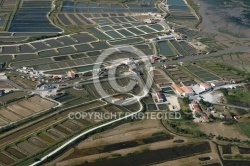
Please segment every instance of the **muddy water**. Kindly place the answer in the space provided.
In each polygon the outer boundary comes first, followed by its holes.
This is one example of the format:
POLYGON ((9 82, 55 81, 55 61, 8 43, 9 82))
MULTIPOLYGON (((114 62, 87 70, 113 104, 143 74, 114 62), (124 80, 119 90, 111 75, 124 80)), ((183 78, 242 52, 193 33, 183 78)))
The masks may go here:
POLYGON ((54 139, 43 133, 39 133, 41 134, 37 134, 39 135, 37 136, 46 142, 50 143, 54 143, 56 141, 54 139))
POLYGON ((22 150, 32 155, 36 154, 38 151, 38 149, 37 149, 33 146, 27 142, 25 141, 23 142, 21 142, 17 144, 17 148, 18 147, 22 150))
POLYGON ((71 134, 71 132, 65 128, 59 125, 54 127, 56 128, 55 129, 62 133, 65 133, 63 134, 67 135, 71 134))
POLYGON ((65 137, 54 130, 50 129, 46 132, 48 133, 56 138, 60 139, 65 137))
POLYGON ((68 121, 63 122, 62 125, 72 130, 72 131, 76 131, 80 129, 81 127, 80 126, 76 124, 71 122, 71 121, 68 120, 68 121))
POLYGON ((35 145, 40 148, 44 148, 47 147, 47 144, 46 144, 35 137, 32 137, 28 139, 29 142, 35 145))
POLYGON ((75 119, 76 121, 84 125, 84 126, 88 126, 92 124, 91 122, 85 119, 75 119))
POLYGON ((5 163, 3 164, 9 165, 15 162, 15 160, 14 160, 8 156, 3 153, 0 153, 0 163, 5 163))
POLYGON ((9 148, 7 148, 6 151, 7 152, 15 157, 19 159, 22 159, 26 157, 26 155, 22 153, 13 147, 9 148))

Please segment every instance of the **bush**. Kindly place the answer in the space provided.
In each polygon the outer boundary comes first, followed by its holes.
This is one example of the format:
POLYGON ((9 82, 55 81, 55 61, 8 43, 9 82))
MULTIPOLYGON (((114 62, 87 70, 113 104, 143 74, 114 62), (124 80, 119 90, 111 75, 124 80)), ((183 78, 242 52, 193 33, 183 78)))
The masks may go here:
POLYGON ((198 130, 194 132, 194 135, 199 137, 203 137, 208 136, 203 132, 198 130))
POLYGON ((226 159, 232 159, 232 156, 228 155, 222 156, 226 159))
POLYGON ((185 104, 189 104, 190 102, 190 101, 189 97, 185 97, 184 96, 183 101, 185 104))
POLYGON ((224 88, 220 89, 220 90, 224 96, 228 96, 228 90, 224 88))
POLYGON ((235 109, 238 115, 243 115, 249 113, 244 109, 237 108, 235 109))
POLYGON ((226 125, 232 125, 236 123, 237 123, 237 121, 233 119, 225 119, 227 120, 223 123, 226 125))
POLYGON ((120 157, 121 155, 122 154, 115 153, 111 155, 113 156, 111 157, 120 157))
POLYGON ((211 114, 210 113, 209 118, 215 120, 216 118, 211 114))
POLYGON ((200 102, 200 104, 205 106, 208 107, 212 106, 212 104, 210 102, 206 101, 205 102, 202 98, 199 102, 200 102))

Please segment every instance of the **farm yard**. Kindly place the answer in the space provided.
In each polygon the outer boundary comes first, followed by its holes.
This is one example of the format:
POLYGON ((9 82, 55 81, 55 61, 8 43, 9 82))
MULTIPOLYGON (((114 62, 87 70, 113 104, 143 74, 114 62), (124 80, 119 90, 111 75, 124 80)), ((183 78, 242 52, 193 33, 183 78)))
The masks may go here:
MULTIPOLYGON (((89 51, 91 52, 86 52, 86 54, 81 53, 71 54, 66 55, 62 56, 52 57, 54 59, 53 61, 49 58, 37 59, 32 62, 37 61, 36 65, 31 63, 29 63, 31 62, 26 60, 24 61, 17 61, 10 64, 11 66, 16 67, 22 67, 23 65, 27 66, 31 66, 35 68, 36 69, 46 71, 46 73, 53 71, 59 71, 57 72, 63 71, 60 73, 64 73, 67 72, 63 69, 71 70, 72 69, 76 69, 77 72, 85 72, 93 70, 93 66, 92 64, 96 62, 97 58, 97 56, 101 54, 101 52, 99 51, 89 51)), ((121 58, 128 58, 135 57, 135 55, 127 53, 121 53, 117 52, 114 56, 106 58, 105 61, 109 61, 114 60, 121 58)), ((105 44, 104 46, 98 46, 104 48, 107 44, 99 42, 98 44, 105 44)), ((96 43, 91 43, 94 44, 96 43)))
MULTIPOLYGON (((3 30, 5 29, 6 23, 6 19, 7 21, 8 15, 6 14, 0 14, 0 29, 3 30)), ((8 35, 7 33, 6 35, 8 35)), ((3 33, 3 35, 4 35, 4 34, 3 33)))
MULTIPOLYGON (((41 51, 41 50, 51 52, 55 49, 57 48, 61 48, 87 43, 97 41, 97 39, 93 36, 85 32, 85 33, 76 34, 72 34, 68 36, 64 36, 55 38, 52 38, 40 41, 32 42, 31 42, 27 44, 7 46, 2 46, 2 50, 1 54, 7 54, 5 55, 12 54, 17 54, 15 55, 20 56, 23 54, 24 57, 27 53, 34 53, 38 52, 39 56, 41 54, 45 56, 47 54, 42 52, 41 51)), ((58 54, 54 51, 55 53, 53 54, 57 55, 58 54)))
POLYGON ((185 0, 175 0, 177 1, 172 0, 168 0, 166 1, 169 6, 168 8, 169 14, 168 18, 167 16, 167 21, 173 22, 181 25, 185 25, 190 27, 194 27, 198 22, 198 19, 196 15, 184 1, 185 0))
MULTIPOLYGON (((78 126, 78 123, 73 122, 73 123, 69 121, 62 122, 58 119, 59 124, 58 122, 59 127, 55 126, 57 128, 61 130, 59 131, 53 128, 52 128, 48 126, 53 124, 54 123, 50 123, 46 125, 50 128, 43 129, 41 128, 39 129, 46 132, 40 132, 39 130, 33 133, 32 133, 28 130, 24 130, 16 134, 20 134, 16 138, 20 137, 21 139, 21 133, 25 135, 25 133, 23 132, 28 132, 25 137, 27 141, 17 144, 17 147, 15 147, 16 143, 11 143, 13 144, 12 149, 17 149, 18 146, 18 148, 20 152, 19 154, 20 156, 20 153, 26 154, 27 156, 22 155, 22 159, 23 159, 38 152, 47 147, 56 141, 60 140, 63 138, 61 137, 56 137, 59 136, 63 136, 66 134, 62 134, 66 131, 70 131, 66 133, 68 134, 66 135, 70 135, 71 132, 74 132, 70 129, 74 129, 74 126, 78 126), (67 129, 64 127, 68 127, 67 129)), ((104 103, 101 102, 95 102, 87 104, 83 106, 76 109, 67 110, 70 111, 76 111, 84 109, 89 109, 100 105, 104 103)), ((2 149, 5 142, 10 140, 5 138, 5 140, 1 139, 1 149, 2 149)), ((8 152, 10 153, 9 154, 13 156, 16 156, 16 152, 12 150, 8 152)), ((59 115, 61 116, 65 116, 68 114, 65 112, 61 114, 59 115)), ((33 128, 32 131, 35 128, 31 126, 29 127, 33 128)), ((48 119, 53 119, 53 116, 48 119)), ((40 123, 46 123, 42 121, 41 121, 40 123)), ((14 138, 10 136, 11 139, 15 139, 14 138)), ((18 139, 15 140, 18 142, 18 139)), ((32 99, 35 100, 37 99, 32 99)), ((12 133, 15 134, 17 133, 12 133)))
POLYGON ((163 41, 156 43, 159 45, 157 45, 159 48, 159 53, 164 56, 169 57, 175 56, 176 54, 176 53, 173 47, 172 46, 169 41, 163 41))
POLYGON ((139 44, 144 42, 145 40, 141 37, 136 37, 132 38, 124 39, 115 40, 111 40, 110 39, 109 44, 113 46, 118 45, 122 45, 135 44, 139 44))
POLYGON ((211 58, 211 61, 219 63, 222 63, 226 65, 232 66, 234 68, 238 69, 247 73, 250 73, 250 65, 249 67, 250 59, 250 54, 246 53, 236 53, 232 54, 222 55, 221 57, 215 58, 213 61, 211 58))
POLYGON ((67 26, 68 25, 79 25, 77 26, 86 25, 90 25, 94 24, 93 22, 88 19, 82 14, 78 13, 79 14, 69 13, 59 13, 58 16, 59 20, 65 25, 67 26))
MULTIPOLYGON (((204 59, 203 62, 197 61, 197 63, 200 67, 201 66, 207 70, 212 72, 214 73, 225 80, 230 81, 230 80, 234 80, 236 82, 241 82, 247 79, 249 75, 247 72, 236 68, 237 67, 233 67, 220 59, 221 58, 217 58, 213 59, 204 59)), ((238 61, 234 61, 232 63, 236 62, 238 61)), ((246 61, 245 59, 244 61, 246 61)))
MULTIPOLYGON (((222 162, 215 144, 210 140, 212 134, 217 134, 216 127, 206 127, 217 123, 201 123, 193 124, 189 116, 188 102, 207 96, 195 91, 200 82, 211 82, 217 80, 242 80, 250 78, 248 63, 249 59, 247 54, 237 53, 215 57, 219 52, 212 54, 213 58, 201 59, 197 56, 204 57, 210 57, 210 47, 201 43, 207 39, 202 35, 215 37, 198 28, 199 17, 191 7, 189 0, 120 0, 116 1, 106 0, 62 0, 58 1, 42 0, 0 0, 0 43, 0 63, 1 73, 0 90, 5 88, 0 97, 0 165, 28 165, 37 162, 47 166, 56 165, 132 165, 184 165, 215 165, 222 162), (180 111, 182 118, 176 121, 176 128, 168 128, 175 125, 172 120, 166 123, 162 115, 171 111, 180 111), (157 119, 151 116, 144 119, 135 119, 136 116, 149 115, 148 113, 157 113, 157 119), (173 83, 179 84, 185 93, 178 95, 173 83), (64 147, 64 143, 81 134, 86 134, 64 147), (112 120, 135 112, 132 117, 121 119, 108 124, 112 120), (59 148, 65 148, 49 157, 44 157, 59 148), (152 79, 153 83, 152 87, 147 86, 148 77, 152 79), (192 97, 188 98, 183 97, 190 94, 193 87, 195 92, 192 97), (195 130, 198 125, 205 130, 195 130), (198 138, 185 137, 190 134, 198 138), (104 56, 106 57, 102 62, 98 61, 104 56), (136 55, 143 52, 143 57, 136 55), (99 68, 93 68, 99 63, 99 68), (107 55, 110 48, 112 53, 107 55), (144 60, 152 64, 143 63, 144 60)), ((235 148, 225 145, 219 145, 219 153, 222 153, 222 160, 234 152, 235 148)), ((247 123, 241 121, 245 116, 237 122, 237 128, 248 135, 247 123)), ((239 86, 236 90, 227 91, 241 97, 247 102, 248 92, 241 93, 239 86)), ((239 154, 250 154, 249 149, 238 147, 239 154)), ((239 47, 242 40, 247 48, 247 40, 242 39, 230 44, 239 47)), ((210 113, 205 110, 205 101, 201 106, 210 119, 210 113)), ((223 127, 222 136, 227 131, 223 127)), ((244 111, 233 109, 236 113, 244 111)), ((229 104, 229 100, 220 98, 229 104)), ((213 104, 216 109, 221 106, 213 104)), ((215 95, 208 91, 207 95, 215 95)), ((231 135, 238 135, 238 131, 231 135)), ((208 41, 213 44, 213 39, 208 41)))
POLYGON ((187 82, 187 86, 193 82, 193 78, 192 78, 184 72, 182 70, 179 66, 175 66, 177 67, 169 69, 164 69, 164 70, 169 77, 175 82, 177 83, 181 82, 185 84, 185 86, 187 82))
MULTIPOLYGON (((63 1, 60 5, 60 9, 58 9, 55 15, 58 23, 64 26, 75 27, 75 26, 82 27, 88 27, 86 28, 92 27, 96 25, 106 25, 117 24, 125 22, 135 22, 139 23, 137 20, 129 16, 131 14, 141 12, 148 12, 157 13, 158 11, 155 5, 156 1, 157 0, 153 0, 144 5, 145 2, 140 3, 140 2, 134 4, 126 3, 128 4, 122 3, 116 3, 110 4, 102 3, 75 1, 76 2, 68 1, 63 1)), ((131 31, 142 33, 136 29, 134 30, 131 31)), ((109 35, 112 32, 108 32, 109 35)), ((70 28, 73 29, 75 28, 70 28)))
POLYGON ((250 153, 250 148, 246 148, 241 146, 227 145, 219 144, 218 147, 219 150, 221 155, 225 160, 224 159, 224 164, 236 164, 247 165, 248 163, 248 161, 246 160, 236 160, 237 159, 235 158, 247 159, 250 153), (231 160, 234 159, 236 159, 235 160, 231 160))
POLYGON ((137 44, 139 45, 134 45, 134 47, 138 49, 144 53, 146 55, 152 55, 153 53, 152 46, 148 44, 137 44))
MULTIPOLYGON (((101 98, 100 94, 104 95, 102 97, 107 96, 104 94, 102 94, 102 92, 92 84, 86 84, 81 87, 81 90, 76 90, 72 88, 66 90, 64 94, 56 97, 53 99, 59 102, 65 103, 67 105, 73 102, 77 105, 78 104, 76 103, 81 104, 82 101, 90 101, 94 99, 98 99, 101 98), (79 103, 78 101, 79 99, 79 103)), ((112 88, 109 82, 110 81, 103 81, 101 82, 101 86, 104 90, 107 95, 108 95, 107 97, 111 95, 116 95, 114 94, 119 93, 126 90, 126 88, 122 88, 125 87, 128 83, 129 81, 130 80, 126 78, 116 79, 118 85, 122 86, 122 87, 121 89, 117 88, 117 91, 113 89, 112 88)))
POLYGON ((190 65, 185 67, 188 71, 192 73, 197 77, 202 80, 206 82, 209 82, 221 80, 221 78, 210 72, 200 67, 194 65, 190 65))
MULTIPOLYGON (((18 100, 14 103, 10 103, 6 105, 5 106, 5 107, 0 109, 0 117, 1 127, 6 126, 10 123, 13 125, 14 122, 17 122, 26 118, 27 118, 31 119, 34 114, 47 110, 56 106, 58 104, 49 100, 41 98, 40 96, 33 96, 26 99, 22 99, 18 100)), ((8 103, 6 102, 11 101, 14 99, 18 99, 18 97, 25 97, 23 96, 27 94, 23 92, 14 92, 9 95, 11 96, 2 96, 7 98, 4 99, 5 103, 8 103)))
MULTIPOLYGON (((84 118, 76 119, 68 119, 68 113, 73 112, 81 112, 85 111, 90 112, 110 112, 121 113, 128 110, 123 107, 117 107, 113 105, 105 105, 105 103, 101 101, 92 101, 73 108, 67 109, 56 115, 51 116, 44 120, 43 120, 34 126, 30 126, 31 130, 27 129, 19 131, 19 133, 13 133, 12 135, 9 135, 9 139, 5 137, 0 139, 0 143, 1 155, 7 155, 8 157, 0 159, 0 164, 13 164, 17 162, 22 162, 29 158, 38 153, 41 153, 49 148, 53 145, 61 142, 65 139, 71 137, 85 129, 102 122, 104 119, 97 119, 92 116, 85 116, 84 118), (36 130, 42 123, 44 127, 40 128, 36 130), (9 148, 4 148, 7 144, 9 148), (16 140, 13 142, 10 140, 14 139, 16 140), (36 132, 30 132, 33 130, 36 132), (17 134, 19 136, 14 137, 17 134), (24 135, 24 138, 21 136, 24 135), (11 142, 8 144, 9 141, 11 142)), ((33 102, 39 99, 36 97, 31 99, 33 102)))
MULTIPOLYGON (((176 30, 177 33, 179 33, 187 35, 187 37, 191 38, 192 37, 196 35, 197 35, 198 32, 187 27, 178 27, 176 30)), ((182 43, 182 41, 179 42, 182 43)), ((184 41, 183 43, 185 43, 184 41)))
POLYGON ((119 17, 99 18, 92 18, 92 22, 93 21, 100 25, 100 29, 89 29, 89 31, 94 33, 98 38, 105 39, 105 40, 125 38, 130 37, 145 35, 153 33, 157 33, 163 31, 164 29, 161 25, 157 24, 151 25, 145 25, 139 22, 132 17, 128 16, 123 16, 125 17, 119 17))
POLYGON ((188 54, 189 55, 193 55, 197 53, 196 49, 191 46, 186 42, 182 41, 183 42, 178 42, 178 43, 182 49, 186 51, 188 54))
MULTIPOLYGON (((160 24, 144 25, 133 17, 127 14, 116 12, 99 13, 93 12, 80 12, 61 12, 57 13, 57 18, 61 17, 65 25, 75 25, 79 24, 84 25, 96 24, 99 27, 87 27, 87 32, 78 33, 50 38, 27 43, 8 46, 5 45, 1 46, 0 54, 5 55, 0 57, 0 60, 7 62, 12 61, 7 66, 20 68, 21 66, 33 67, 38 70, 49 72, 57 71, 67 69, 75 69, 79 71, 87 71, 91 69, 91 64, 96 61, 97 56, 101 55, 102 51, 112 46, 127 44, 137 45, 145 42, 147 35, 157 34, 164 31, 164 27, 160 24)), ((34 21, 33 16, 29 18, 29 14, 33 15, 31 11, 41 5, 40 13, 37 13, 38 19, 43 19, 45 24, 47 19, 45 15, 51 6, 50 2, 46 1, 37 2, 32 0, 30 5, 29 1, 24 1, 20 6, 12 24, 11 27, 15 28, 15 24, 22 25, 19 19, 26 19, 27 23, 34 21)), ((124 7, 124 5, 118 4, 114 5, 98 4, 92 3, 63 1, 62 10, 67 10, 72 7, 76 10, 83 10, 84 6, 96 8, 96 7, 107 8, 111 7, 120 10, 120 7, 124 7)), ((139 5, 146 3, 155 8, 154 4, 157 2, 153 0, 146 2, 146 1, 128 4, 132 9, 143 8, 143 10, 148 10, 151 9, 139 5)), ((151 49, 145 49, 144 52, 148 55, 152 54, 151 49)), ((26 35, 33 35, 29 32, 25 32, 26 35)), ((23 30, 28 27, 21 27, 23 30)), ((18 33, 13 33, 14 37, 18 33)), ((40 27, 36 26, 34 30, 40 27)), ((17 32, 22 36, 21 32, 17 32)))
POLYGON ((103 94, 103 92, 92 84, 88 84, 84 85, 84 89, 88 92, 90 96, 92 96, 93 99, 97 99, 101 97, 107 97, 111 95, 112 97, 115 94, 124 92, 125 91, 129 91, 127 90, 132 88, 131 87, 127 87, 129 89, 126 89, 126 86, 128 85, 129 81, 136 82, 128 78, 120 78, 122 79, 111 80, 110 82, 108 81, 103 81, 101 82, 101 86, 106 94, 103 94), (116 86, 112 87, 110 84, 115 81, 116 81, 119 86, 121 86, 121 88, 120 88, 116 86), (114 88, 116 89, 113 89, 114 88))
POLYGON ((186 163, 195 163, 197 166, 200 161, 196 158, 203 156, 213 156, 213 161, 217 160, 216 154, 212 154, 216 151, 211 144, 205 141, 192 140, 166 132, 165 130, 158 120, 146 119, 144 120, 127 123, 104 132, 96 134, 81 142, 67 151, 59 157, 49 162, 47 165, 77 165, 85 161, 86 165, 107 165, 115 163, 117 165, 118 161, 124 161, 119 165, 124 165, 128 163, 132 163, 129 165, 146 165, 154 163, 160 163, 166 165, 174 158, 178 158, 181 154, 182 160, 187 160, 186 163), (161 155, 166 153, 170 155, 161 155), (191 157, 193 162, 189 161, 191 157), (135 158, 140 159, 135 161, 135 158))
POLYGON ((10 24, 9 20, 11 19, 11 15, 15 14, 15 11, 12 10, 18 5, 18 0, 1 0, 0 3, 0 7, 1 11, 0 16, 0 31, 1 29, 0 37, 0 41, 3 42, 9 42, 18 41, 26 39, 27 38, 21 38, 23 37, 17 38, 13 37, 11 33, 7 32, 8 30, 8 25, 10 24))
POLYGON ((170 42, 180 55, 186 56, 188 53, 181 47, 177 41, 173 40, 170 41, 170 42))
POLYGON ((170 16, 167 19, 168 21, 183 25, 190 26, 188 27, 193 27, 197 24, 198 20, 194 15, 188 12, 184 11, 172 11, 174 12, 170 12, 170 16))
POLYGON ((142 13, 147 12, 158 12, 154 5, 156 2, 156 0, 153 0, 149 2, 146 4, 150 6, 144 6, 143 2, 141 3, 137 3, 129 4, 131 3, 123 4, 106 4, 102 3, 86 2, 80 2, 76 1, 76 2, 65 1, 62 3, 61 12, 66 12, 93 13, 127 13, 134 12, 138 13, 138 12, 142 13))
MULTIPOLYGON (((133 34, 124 28, 130 24, 126 23, 127 24, 122 24, 120 29, 111 31, 104 31, 94 28, 88 29, 89 33, 85 33, 73 34, 65 36, 48 39, 41 41, 32 42, 28 44, 13 46, 2 46, 2 53, 6 55, 12 56, 12 54, 15 54, 16 60, 9 65, 13 67, 32 66, 38 70, 49 71, 54 71, 68 68, 69 69, 75 68, 83 66, 87 66, 95 62, 97 56, 101 54, 102 50, 109 48, 111 44, 112 45, 131 44, 135 44, 144 42, 144 39, 141 37, 134 37, 134 35, 129 38, 124 39, 125 35, 129 34, 133 34), (99 41, 94 35, 105 40, 109 39, 109 42, 99 41), (29 59, 33 59, 33 63, 30 62, 29 59), (119 34, 120 39, 114 37, 118 36, 119 34), (94 34, 92 35, 90 33, 94 34)), ((159 27, 161 31, 162 26, 155 25, 149 26, 153 28, 150 28, 144 25, 140 26, 146 28, 145 31, 149 32, 153 31, 156 32, 159 27)), ((152 51, 145 47, 144 51, 148 56, 152 51)), ((137 29, 129 28, 133 31, 137 29)))
POLYGON ((11 24, 9 32, 38 32, 36 33, 45 32, 61 32, 61 30, 52 25, 48 19, 47 15, 51 9, 51 2, 49 1, 35 1, 29 0, 31 1, 22 1, 22 4, 20 8, 19 7, 11 24))
POLYGON ((3 82, 0 81, 0 89, 16 89, 9 84, 10 83, 3 82))
POLYGON ((0 97, 0 103, 1 105, 6 104, 9 102, 19 98, 25 97, 24 96, 29 94, 21 91, 15 91, 13 92, 8 93, 5 95, 0 97))
POLYGON ((246 126, 249 126, 250 123, 247 121, 243 121, 245 122, 240 122, 237 124, 239 129, 244 132, 247 137, 250 138, 250 131, 249 127, 246 126))
POLYGON ((155 84, 162 86, 162 85, 171 84, 171 80, 172 81, 163 71, 159 69, 154 69, 156 70, 152 70, 150 74, 153 79, 155 84))
POLYGON ((10 6, 4 6, 2 7, 7 8, 11 7, 10 11, 14 11, 10 16, 10 20, 6 25, 5 31, 9 32, 9 38, 4 37, 0 37, 0 41, 1 40, 5 42, 18 42, 26 40, 30 37, 37 36, 52 36, 57 35, 63 31, 59 28, 52 24, 47 16, 50 12, 51 11, 52 3, 49 1, 44 0, 37 2, 39 1, 30 0, 26 1, 16 0, 4 0, 4 4, 10 3, 10 6), (13 10, 17 4, 20 4, 17 8, 17 10, 13 10))
POLYGON ((192 55, 196 53, 197 51, 191 46, 186 42, 184 41, 179 42, 175 40, 169 40, 165 41, 161 41, 157 43, 157 46, 159 50, 159 54, 168 57, 172 57, 178 55, 183 56, 192 55))

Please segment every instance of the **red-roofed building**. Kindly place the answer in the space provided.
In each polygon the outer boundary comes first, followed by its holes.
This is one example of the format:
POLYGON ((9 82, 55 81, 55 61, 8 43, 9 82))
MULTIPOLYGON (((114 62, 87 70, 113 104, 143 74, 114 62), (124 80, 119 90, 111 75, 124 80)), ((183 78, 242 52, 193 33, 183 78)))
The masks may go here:
POLYGON ((183 96, 193 96, 194 94, 194 92, 192 88, 188 86, 183 85, 185 86, 182 86, 181 88, 183 91, 183 96))
POLYGON ((199 102, 194 101, 193 100, 191 104, 192 110, 196 113, 201 113, 202 111, 198 103, 199 102))
POLYGON ((202 110, 198 102, 196 101, 192 101, 191 105, 191 109, 192 109, 194 115, 198 115, 196 114, 200 115, 199 120, 199 122, 209 122, 209 119, 206 113, 202 111, 202 110))
POLYGON ((203 114, 200 119, 201 119, 201 122, 209 122, 209 119, 206 113, 203 113, 203 114))
POLYGON ((68 73, 67 71, 67 76, 70 78, 75 78, 76 74, 74 71, 69 71, 68 73))
POLYGON ((63 75, 53 75, 53 78, 56 79, 65 78, 65 76, 63 75))
POLYGON ((180 95, 183 95, 184 91, 180 88, 180 86, 175 83, 173 83, 172 86, 175 91, 180 95))

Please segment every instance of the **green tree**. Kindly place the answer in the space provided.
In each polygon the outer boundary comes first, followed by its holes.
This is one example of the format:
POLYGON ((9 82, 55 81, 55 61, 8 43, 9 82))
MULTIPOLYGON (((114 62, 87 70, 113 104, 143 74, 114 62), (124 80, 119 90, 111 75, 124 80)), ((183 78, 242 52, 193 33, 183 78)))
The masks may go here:
POLYGON ((190 102, 190 101, 189 97, 185 97, 184 96, 183 101, 185 104, 189 104, 190 102))

